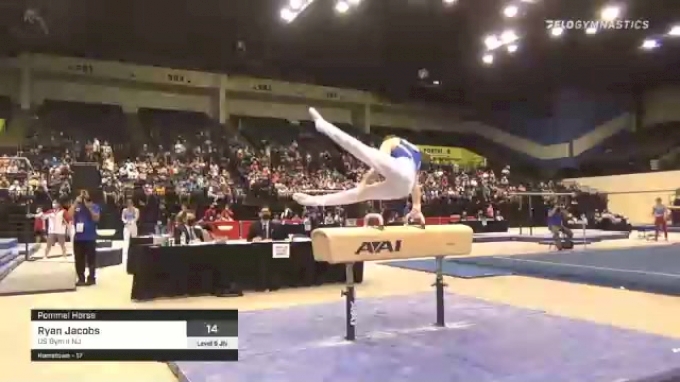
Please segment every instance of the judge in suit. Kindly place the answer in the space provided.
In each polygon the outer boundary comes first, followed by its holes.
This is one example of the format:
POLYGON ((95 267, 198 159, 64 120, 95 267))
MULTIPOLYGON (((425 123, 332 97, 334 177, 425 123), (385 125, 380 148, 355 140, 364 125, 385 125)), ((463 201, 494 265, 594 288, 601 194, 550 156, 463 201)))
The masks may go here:
POLYGON ((193 228, 190 223, 196 218, 192 214, 187 212, 178 214, 176 221, 176 226, 174 230, 174 241, 176 245, 181 245, 190 243, 196 239, 196 234, 193 228))
POLYGON ((279 224, 272 221, 272 217, 271 212, 268 207, 263 207, 259 214, 260 220, 254 223, 250 226, 249 231, 247 237, 247 241, 251 242, 253 241, 272 240, 280 229, 278 228, 279 224))

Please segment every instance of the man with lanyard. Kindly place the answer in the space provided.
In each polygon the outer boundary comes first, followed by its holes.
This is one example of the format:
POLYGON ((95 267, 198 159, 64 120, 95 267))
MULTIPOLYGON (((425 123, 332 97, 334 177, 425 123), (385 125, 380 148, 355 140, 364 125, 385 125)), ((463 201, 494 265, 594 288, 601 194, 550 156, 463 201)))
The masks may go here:
POLYGON ((74 231, 74 247, 75 267, 78 280, 76 284, 78 286, 92 285, 96 284, 96 253, 97 223, 100 218, 100 208, 97 204, 93 203, 87 191, 83 190, 68 210, 68 216, 73 223, 74 231), (85 276, 85 268, 88 267, 88 276, 86 280, 85 276))

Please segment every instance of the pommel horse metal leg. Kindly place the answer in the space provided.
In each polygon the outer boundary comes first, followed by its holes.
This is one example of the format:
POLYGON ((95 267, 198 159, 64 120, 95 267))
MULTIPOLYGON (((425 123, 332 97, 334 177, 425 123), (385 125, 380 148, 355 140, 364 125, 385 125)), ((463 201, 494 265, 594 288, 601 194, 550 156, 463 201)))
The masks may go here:
POLYGON ((444 283, 443 274, 443 266, 444 256, 436 256, 436 274, 435 283, 432 285, 435 286, 436 302, 436 320, 435 325, 439 327, 446 327, 445 319, 444 298, 444 289, 447 285, 444 283))
MULTIPOLYGON (((346 279, 346 289, 341 293, 345 297, 346 307, 346 334, 345 339, 349 341, 356 341, 356 328, 357 318, 355 300, 356 296, 355 292, 354 269, 354 263, 345 263, 346 279)), ((370 213, 364 216, 364 222, 367 223, 371 219, 376 219, 379 223, 374 227, 381 230, 384 229, 384 220, 381 214, 375 213, 370 213)))
POLYGON ((356 323, 357 319, 356 315, 355 298, 354 271, 354 263, 348 263, 346 266, 346 289, 342 293, 346 301, 346 334, 345 339, 349 341, 355 341, 356 337, 356 323))

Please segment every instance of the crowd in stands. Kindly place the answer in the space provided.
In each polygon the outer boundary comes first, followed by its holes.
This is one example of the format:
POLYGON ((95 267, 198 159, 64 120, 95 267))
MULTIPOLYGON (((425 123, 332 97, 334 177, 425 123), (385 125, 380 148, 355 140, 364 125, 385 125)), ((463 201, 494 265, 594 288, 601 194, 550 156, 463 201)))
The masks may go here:
MULTIPOLYGON (((368 168, 349 155, 342 152, 327 139, 316 133, 311 125, 277 120, 242 118, 228 126, 219 125, 202 116, 147 110, 138 112, 139 124, 131 124, 120 111, 107 106, 53 105, 37 117, 30 135, 17 153, 5 152, 0 161, 0 187, 9 190, 7 197, 18 198, 29 195, 45 203, 53 199, 67 199, 73 192, 72 166, 77 162, 97 162, 100 170, 104 203, 120 209, 129 198, 142 210, 152 211, 147 219, 151 224, 161 216, 170 216, 179 212, 182 204, 192 205, 201 204, 203 209, 227 206, 244 201, 250 196, 258 198, 286 197, 297 191, 309 192, 346 189, 354 186, 368 168)), ((453 163, 441 164, 431 163, 424 168, 420 177, 425 205, 436 205, 430 213, 446 213, 488 214, 513 198, 512 193, 527 191, 559 191, 561 186, 551 183, 516 182, 509 166, 488 165, 473 168, 453 163), (448 211, 441 210, 442 205, 447 206, 448 211)), ((380 138, 351 130, 354 134, 375 145, 380 138)), ((352 126, 340 126, 352 130, 352 126)))

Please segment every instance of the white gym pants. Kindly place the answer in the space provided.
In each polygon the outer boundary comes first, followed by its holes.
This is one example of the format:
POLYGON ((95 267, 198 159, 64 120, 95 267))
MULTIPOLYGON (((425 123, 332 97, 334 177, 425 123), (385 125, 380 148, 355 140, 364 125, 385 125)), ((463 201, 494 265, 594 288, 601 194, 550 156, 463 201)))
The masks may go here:
POLYGON ((354 204, 365 201, 380 200, 386 201, 407 198, 410 194, 417 180, 417 170, 412 159, 403 157, 395 158, 375 148, 366 145, 325 120, 313 109, 310 109, 318 131, 326 135, 338 145, 362 162, 367 165, 385 178, 383 182, 368 185, 361 190, 355 188, 331 194, 312 196, 307 196, 303 198, 294 198, 301 204, 311 206, 330 206, 354 204))

